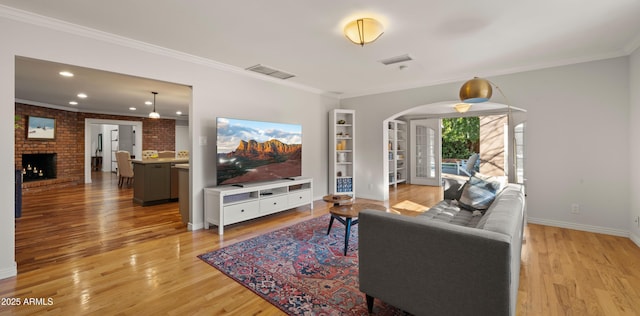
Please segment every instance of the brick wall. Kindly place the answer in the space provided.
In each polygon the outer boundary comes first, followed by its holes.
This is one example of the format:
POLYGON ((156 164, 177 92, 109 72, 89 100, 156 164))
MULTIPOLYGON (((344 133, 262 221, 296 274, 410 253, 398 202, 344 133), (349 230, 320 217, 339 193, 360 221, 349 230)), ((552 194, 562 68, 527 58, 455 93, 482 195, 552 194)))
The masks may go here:
POLYGON ((493 115, 491 116, 480 116, 480 157, 481 161, 480 166, 480 172, 483 174, 495 176, 505 176, 505 148, 504 135, 505 127, 508 123, 507 115, 493 115))
POLYGON ((40 191, 48 189, 73 185, 84 183, 84 162, 85 118, 116 120, 143 121, 143 150, 154 149, 159 151, 166 150, 175 150, 175 120, 167 119, 150 119, 141 117, 108 115, 60 110, 24 104, 15 103, 15 114, 20 117, 16 123, 20 126, 15 129, 15 169, 22 169, 22 154, 51 153, 57 153, 57 178, 53 179, 23 183, 23 190, 28 191, 40 191), (34 116, 52 118, 56 120, 55 140, 30 140, 26 138, 27 116, 34 116))

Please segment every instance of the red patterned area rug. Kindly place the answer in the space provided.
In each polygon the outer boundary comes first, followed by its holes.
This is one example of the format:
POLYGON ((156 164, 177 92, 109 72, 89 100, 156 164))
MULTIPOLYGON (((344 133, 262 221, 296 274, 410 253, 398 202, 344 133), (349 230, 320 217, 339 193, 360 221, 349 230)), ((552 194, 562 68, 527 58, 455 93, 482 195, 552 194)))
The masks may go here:
MULTIPOLYGON (((365 296, 358 288, 358 225, 352 226, 347 256, 343 256, 345 227, 335 220, 330 235, 326 234, 330 217, 329 214, 300 223, 213 251, 197 256, 201 259, 251 290, 290 315, 368 315, 365 296)), ((376 299, 374 309, 375 315, 402 315, 401 311, 376 299)))

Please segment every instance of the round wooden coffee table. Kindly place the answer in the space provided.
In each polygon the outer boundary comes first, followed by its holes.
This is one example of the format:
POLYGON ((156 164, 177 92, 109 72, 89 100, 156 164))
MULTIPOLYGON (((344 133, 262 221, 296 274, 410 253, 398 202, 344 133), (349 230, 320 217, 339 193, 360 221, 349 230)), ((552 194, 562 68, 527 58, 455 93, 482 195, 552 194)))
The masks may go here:
POLYGON ((336 206, 345 205, 350 205, 352 204, 354 199, 352 196, 346 195, 337 195, 331 194, 323 197, 323 200, 326 202, 333 203, 335 207, 336 206))
POLYGON ((349 205, 336 205, 330 208, 331 219, 329 225, 327 232, 327 236, 329 234, 335 218, 340 222, 345 225, 345 239, 344 254, 346 257, 347 251, 351 226, 358 223, 358 216, 360 211, 366 209, 371 209, 375 210, 386 211, 387 209, 385 206, 371 203, 356 203, 349 205))

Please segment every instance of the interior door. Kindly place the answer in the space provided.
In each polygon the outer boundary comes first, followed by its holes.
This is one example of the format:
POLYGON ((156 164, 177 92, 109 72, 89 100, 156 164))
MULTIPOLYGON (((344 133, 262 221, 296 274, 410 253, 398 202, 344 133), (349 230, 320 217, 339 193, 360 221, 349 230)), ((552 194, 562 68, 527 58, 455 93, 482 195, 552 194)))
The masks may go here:
POLYGON ((422 120, 411 120, 410 125, 411 172, 410 178, 412 184, 438 186, 442 186, 441 173, 441 119, 424 119, 422 120))

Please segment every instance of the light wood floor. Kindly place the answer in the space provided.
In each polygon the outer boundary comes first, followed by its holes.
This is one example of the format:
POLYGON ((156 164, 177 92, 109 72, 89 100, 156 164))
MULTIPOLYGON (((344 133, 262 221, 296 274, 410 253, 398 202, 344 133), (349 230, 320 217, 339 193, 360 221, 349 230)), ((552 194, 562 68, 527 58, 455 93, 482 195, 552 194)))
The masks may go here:
MULTIPOLYGON (((328 205, 321 201, 315 201, 313 215, 305 207, 227 227, 223 238, 218 237, 215 230, 190 232, 181 224, 176 203, 145 207, 132 204, 132 189, 118 189, 116 177, 107 174, 93 184, 27 195, 24 200, 23 217, 16 221, 16 255, 19 273, 17 277, 0 280, 0 315, 165 315, 282 315, 281 311, 197 258, 199 254, 282 227, 328 213, 328 205), (10 298, 19 299, 22 304, 31 297, 52 304, 9 307, 10 298)), ((522 255, 518 315, 640 315, 640 250, 630 239, 537 225, 528 225, 522 255)), ((420 186, 402 185, 391 191, 389 205, 399 212, 410 215, 420 208, 435 204, 442 196, 441 190, 420 186)))

